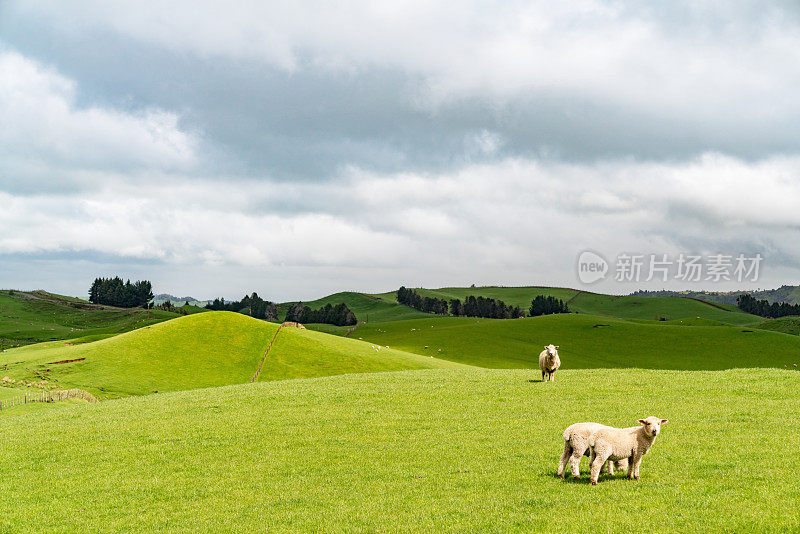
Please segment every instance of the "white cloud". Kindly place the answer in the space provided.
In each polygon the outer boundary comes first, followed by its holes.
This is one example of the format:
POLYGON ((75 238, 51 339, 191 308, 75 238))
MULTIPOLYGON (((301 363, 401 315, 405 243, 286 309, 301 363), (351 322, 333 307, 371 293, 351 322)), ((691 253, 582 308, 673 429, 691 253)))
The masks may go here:
POLYGON ((351 169, 338 184, 303 184, 255 182, 226 184, 196 179, 141 188, 115 182, 83 197, 0 195, 1 253, 86 252, 160 260, 176 266, 225 266, 229 269, 310 269, 320 275, 351 268, 394 269, 400 283, 416 276, 442 283, 462 281, 463 277, 493 283, 540 283, 576 285, 572 266, 579 251, 590 247, 612 258, 622 252, 657 253, 730 253, 768 251, 776 257, 800 259, 800 246, 792 237, 800 222, 800 158, 778 158, 752 163, 709 153, 693 161, 675 164, 614 162, 580 165, 557 164, 515 159, 438 174, 379 175, 351 169), (280 199, 296 197, 324 207, 313 213, 281 213, 280 199), (250 211, 240 208, 245 198, 255 205, 274 207, 250 211), (597 182, 604 183, 602 191, 594 193, 597 182))
MULTIPOLYGON (((800 156, 796 155, 800 76, 798 18, 754 2, 636 4, 590 0, 563 2, 428 2, 268 3, 246 0, 233 6, 185 0, 163 3, 42 0, 34 3, 4 2, 4 12, 43 25, 43 41, 70 32, 84 40, 118 34, 124 51, 146 44, 144 55, 170 50, 203 58, 183 66, 201 87, 211 68, 230 63, 267 72, 300 96, 282 129, 270 130, 269 115, 258 115, 258 98, 235 100, 215 111, 226 125, 214 152, 223 155, 213 169, 238 175, 235 181, 205 174, 199 133, 186 131, 177 112, 147 104, 158 91, 137 93, 134 111, 87 103, 79 84, 43 62, 0 48, 0 258, 57 255, 140 259, 146 265, 167 265, 189 281, 220 273, 226 278, 276 275, 287 283, 286 298, 296 297, 292 285, 326 290, 376 288, 376 284, 526 283, 575 285, 575 256, 586 247, 604 253, 769 252, 766 268, 779 284, 800 258, 800 156), (292 178, 303 161, 339 151, 330 172, 339 176, 321 183, 277 181, 236 158, 238 143, 261 155, 259 142, 280 147, 263 157, 292 178), (387 98, 408 98, 393 113, 376 115, 377 126, 346 105, 361 105, 359 75, 371 68, 370 75, 410 84, 387 98), (315 108, 329 81, 350 78, 358 98, 338 109, 338 99, 315 108), (713 147, 745 147, 758 144, 751 161, 711 151, 690 160, 649 160, 641 154, 691 155, 713 147), (659 138, 662 131, 675 146, 659 153, 622 139, 619 150, 604 151, 606 136, 659 138), (573 163, 526 155, 573 147, 588 160, 573 163), (311 73, 304 82, 323 87, 303 101, 304 85, 294 86, 295 75, 311 73), (244 114, 253 121, 241 136, 229 135, 244 114), (581 143, 601 148, 581 151, 581 143), (414 142, 431 144, 411 151, 414 142), (333 106, 336 118, 322 113, 333 106)), ((212 91, 192 105, 222 98, 212 91)), ((204 110, 189 109, 200 125, 204 110)), ((367 95, 382 105, 385 93, 367 95)), ((265 97, 283 102, 266 88, 265 97)))
POLYGON ((291 72, 300 69, 331 70, 350 73, 366 67, 397 69, 421 77, 426 82, 415 90, 421 104, 436 106, 467 95, 502 99, 560 95, 640 109, 667 119, 678 113, 733 121, 745 117, 771 119, 799 112, 794 90, 800 80, 800 64, 796 52, 800 45, 797 18, 762 3, 678 2, 663 6, 584 0, 573 2, 463 2, 377 1, 276 3, 247 0, 229 6, 210 1, 182 0, 148 6, 131 0, 111 3, 92 0, 65 3, 52 0, 30 4, 15 2, 9 9, 46 19, 66 31, 112 30, 137 40, 203 56, 255 59, 291 72))
POLYGON ((93 172, 107 172, 152 170, 167 171, 191 169, 196 160, 196 138, 178 128, 178 115, 163 110, 153 109, 134 113, 99 107, 78 105, 76 84, 53 70, 18 53, 0 48, 0 168, 6 176, 17 176, 19 180, 50 181, 62 179, 91 180, 93 172))

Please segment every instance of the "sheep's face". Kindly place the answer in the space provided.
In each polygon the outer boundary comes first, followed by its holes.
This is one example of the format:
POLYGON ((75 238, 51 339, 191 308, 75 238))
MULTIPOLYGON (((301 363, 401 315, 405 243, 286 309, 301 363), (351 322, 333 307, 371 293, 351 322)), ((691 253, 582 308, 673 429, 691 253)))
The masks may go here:
POLYGON ((549 345, 544 347, 547 352, 547 356, 550 361, 553 361, 558 354, 557 349, 560 347, 552 345, 549 345))
POLYGON ((660 432, 661 425, 665 424, 669 421, 666 419, 662 419, 652 416, 645 419, 640 419, 638 422, 644 426, 646 434, 653 437, 657 436, 660 432))

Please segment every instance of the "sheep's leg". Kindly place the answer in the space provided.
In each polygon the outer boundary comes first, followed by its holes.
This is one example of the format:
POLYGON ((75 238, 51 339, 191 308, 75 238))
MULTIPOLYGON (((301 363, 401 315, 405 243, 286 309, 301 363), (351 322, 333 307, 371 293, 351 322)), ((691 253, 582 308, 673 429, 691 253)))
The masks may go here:
POLYGON ((599 475, 602 467, 608 459, 610 455, 610 451, 594 451, 595 457, 591 464, 590 479, 592 484, 595 485, 597 484, 599 475))
POLYGON ((627 477, 633 479, 634 477, 634 457, 632 456, 628 458, 628 462, 627 477))
POLYGON ((545 379, 545 371, 542 371, 542 382, 543 382, 547 381, 545 379))
POLYGON ((558 476, 563 479, 567 463, 570 457, 572 450, 569 441, 565 441, 565 445, 563 453, 560 460, 558 471, 558 476))
POLYGON ((607 473, 611 476, 615 475, 614 474, 614 461, 612 460, 608 460, 607 463, 607 473))
POLYGON ((640 478, 640 467, 643 455, 638 453, 634 459, 633 479, 639 480, 640 478))
POLYGON ((580 462, 583 456, 583 453, 573 448, 572 454, 570 458, 570 467, 573 478, 578 479, 580 476, 580 462))
POLYGON ((551 381, 554 381, 555 377, 555 371, 553 371, 550 376, 551 376, 551 381))

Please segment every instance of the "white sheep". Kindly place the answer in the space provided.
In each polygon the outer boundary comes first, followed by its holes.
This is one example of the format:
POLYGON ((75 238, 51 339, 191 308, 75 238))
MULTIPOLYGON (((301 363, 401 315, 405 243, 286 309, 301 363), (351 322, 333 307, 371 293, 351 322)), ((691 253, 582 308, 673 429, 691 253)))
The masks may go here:
MULTIPOLYGON (((590 447, 589 445, 591 436, 599 430, 606 428, 613 428, 598 423, 590 422, 576 423, 566 428, 563 434, 564 443, 564 451, 561 458, 558 470, 558 476, 564 478, 567 462, 569 461, 573 478, 579 478, 580 461, 583 456, 590 456, 590 447)), ((626 470, 628 466, 628 458, 615 461, 608 460, 607 471, 610 475, 614 474, 615 462, 617 468, 622 471, 626 470)))
POLYGON ((542 381, 554 381, 554 374, 559 368, 561 364, 557 349, 560 347, 556 346, 552 345, 545 346, 545 350, 542 351, 539 356, 539 364, 542 374, 542 381))
POLYGON ((647 418, 638 420, 641 426, 620 429, 614 428, 603 428, 594 433, 590 438, 591 453, 590 457, 591 473, 590 477, 592 485, 596 485, 601 468, 608 460, 620 460, 624 458, 628 458, 628 478, 635 479, 640 479, 640 466, 643 456, 653 444, 661 429, 661 425, 666 424, 669 420, 651 416, 647 418))

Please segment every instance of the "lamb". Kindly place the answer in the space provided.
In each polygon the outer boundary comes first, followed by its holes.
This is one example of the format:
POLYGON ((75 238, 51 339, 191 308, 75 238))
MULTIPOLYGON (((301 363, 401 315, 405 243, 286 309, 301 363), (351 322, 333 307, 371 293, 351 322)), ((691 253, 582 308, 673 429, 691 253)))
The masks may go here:
MULTIPOLYGON (((573 478, 579 478, 580 461, 583 456, 590 456, 589 452, 590 450, 589 443, 591 436, 601 429, 612 428, 598 423, 590 422, 576 423, 566 428, 563 434, 564 443, 564 451, 561 458, 558 470, 558 477, 564 478, 567 462, 569 461, 573 478)), ((607 471, 610 475, 614 475, 614 463, 620 471, 626 470, 628 466, 627 458, 615 462, 608 460, 607 471)))
POLYGON ((642 426, 619 429, 615 428, 604 428, 597 431, 590 437, 589 442, 591 449, 590 461, 591 467, 590 479, 592 484, 596 486, 601 468, 609 459, 614 461, 628 458, 628 478, 635 479, 640 479, 640 467, 643 456, 654 443, 661 429, 661 425, 666 424, 669 420, 651 416, 645 419, 637 420, 642 426))
POLYGON ((561 364, 557 349, 560 347, 556 346, 552 345, 545 346, 545 350, 542 351, 539 356, 539 365, 542 372, 542 381, 554 381, 554 374, 559 368, 561 364))

